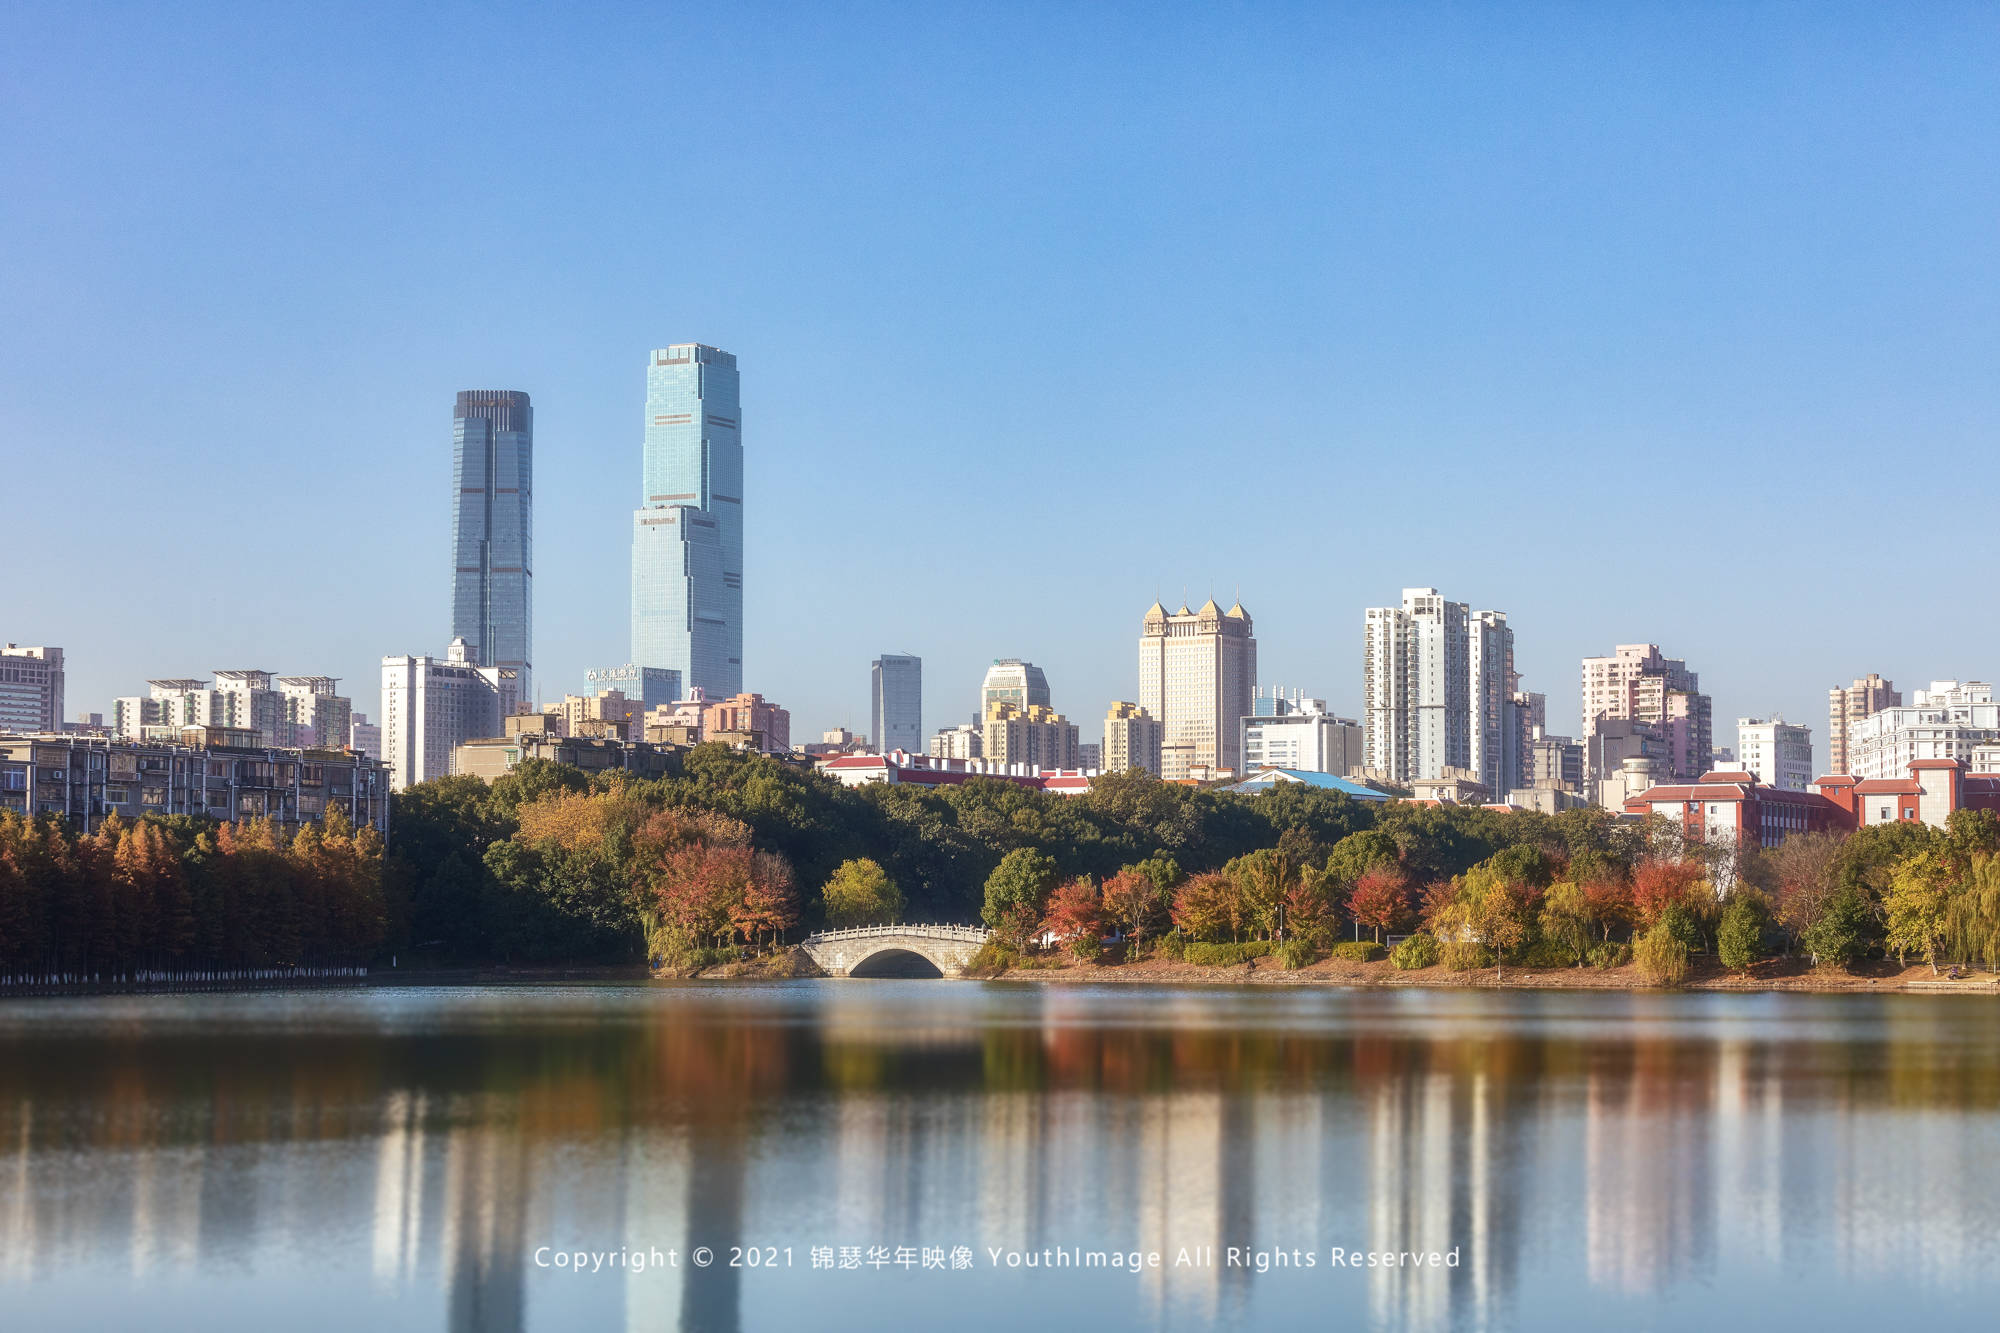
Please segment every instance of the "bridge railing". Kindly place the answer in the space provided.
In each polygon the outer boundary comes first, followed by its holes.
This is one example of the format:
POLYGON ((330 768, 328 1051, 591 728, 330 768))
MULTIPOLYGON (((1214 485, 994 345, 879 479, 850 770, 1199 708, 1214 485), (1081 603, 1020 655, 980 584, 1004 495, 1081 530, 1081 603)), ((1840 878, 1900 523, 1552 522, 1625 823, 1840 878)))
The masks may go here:
POLYGON ((916 935, 927 938, 982 943, 988 938, 990 932, 983 927, 941 924, 898 924, 853 927, 817 932, 807 937, 804 943, 808 945, 839 940, 875 937, 916 935))

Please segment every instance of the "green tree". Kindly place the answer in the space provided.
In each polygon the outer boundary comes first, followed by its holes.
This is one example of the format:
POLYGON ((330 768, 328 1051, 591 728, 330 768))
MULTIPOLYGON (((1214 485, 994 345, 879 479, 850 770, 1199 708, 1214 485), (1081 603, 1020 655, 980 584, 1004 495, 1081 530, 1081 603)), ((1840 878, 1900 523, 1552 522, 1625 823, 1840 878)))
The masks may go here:
POLYGON ((1010 915, 1031 917, 1037 922, 1042 917, 1048 897, 1060 878, 1057 862, 1052 856, 1032 848, 1017 848, 1004 856, 985 882, 982 918, 989 927, 1000 928, 1010 915))
POLYGON ((1593 936, 1593 914, 1585 890, 1575 882, 1565 879, 1552 884, 1543 899, 1539 916, 1539 923, 1543 937, 1574 959, 1577 967, 1584 965, 1593 936))
POLYGON ((903 895, 879 864, 872 859, 858 858, 845 861, 826 882, 822 891, 824 918, 827 925, 834 928, 891 923, 899 920, 905 904, 903 895))
POLYGON ((1802 943, 1816 966, 1847 966, 1861 957, 1869 947, 1874 931, 1874 916, 1864 892, 1853 884, 1844 884, 1833 893, 1819 917, 1804 934, 1802 943))
POLYGON ((1642 974, 1656 984, 1666 986, 1678 985, 1686 977, 1688 969, 1688 947, 1664 920, 1639 937, 1634 946, 1634 958, 1642 974))
POLYGON ((1717 955, 1723 966, 1744 973, 1764 955, 1764 935, 1770 920, 1768 905, 1762 895, 1753 889, 1745 887, 1731 895, 1727 907, 1723 910, 1717 932, 1717 955))

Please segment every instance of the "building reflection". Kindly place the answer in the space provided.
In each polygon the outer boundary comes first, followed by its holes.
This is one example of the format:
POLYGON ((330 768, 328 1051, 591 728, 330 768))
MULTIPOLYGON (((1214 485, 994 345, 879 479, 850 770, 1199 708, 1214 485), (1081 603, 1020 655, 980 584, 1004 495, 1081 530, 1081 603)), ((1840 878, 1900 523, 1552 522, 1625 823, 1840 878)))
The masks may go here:
POLYGON ((1073 1284, 1137 1327, 1198 1328, 1339 1307, 1394 1329, 1513 1327, 1554 1281, 1627 1303, 1740 1274, 1825 1269, 1952 1290, 1987 1280, 1999 1230, 1988 1184, 2000 1128, 2000 1052, 1991 1033, 1940 1005, 1882 1010, 1880 1023, 1777 1026, 1752 1011, 1637 999, 1613 1022, 1538 1026, 1531 1011, 1479 1024, 1426 1010, 1276 997, 1219 1024, 1215 999, 1199 992, 1132 1000, 1030 988, 907 1016, 908 989, 824 988, 814 1006, 773 1019, 752 995, 686 1012, 657 1004, 616 1022, 452 1031, 412 1041, 229 1039, 10 1049, 0 1069, 0 1285, 115 1264, 139 1284, 174 1275, 284 1274, 325 1237, 326 1263, 352 1265, 407 1328, 506 1331, 620 1323, 628 1329, 726 1330, 759 1324, 758 1301, 797 1301, 855 1274, 813 1274, 812 1247, 972 1249, 980 1276, 957 1281, 891 1272, 900 1317, 934 1319, 976 1291, 1031 1289, 988 1268, 985 1249, 1160 1251, 1162 1266, 1073 1284), (1226 1264, 1227 1249, 1459 1253, 1454 1269, 1391 1267, 1314 1278, 1226 1264), (581 1279, 535 1266, 541 1245, 625 1251, 679 1250, 683 1263, 581 1279), (765 1277, 727 1265, 731 1245, 792 1246, 797 1269, 765 1277), (725 1260, 703 1270, 685 1265, 697 1245, 725 1260))

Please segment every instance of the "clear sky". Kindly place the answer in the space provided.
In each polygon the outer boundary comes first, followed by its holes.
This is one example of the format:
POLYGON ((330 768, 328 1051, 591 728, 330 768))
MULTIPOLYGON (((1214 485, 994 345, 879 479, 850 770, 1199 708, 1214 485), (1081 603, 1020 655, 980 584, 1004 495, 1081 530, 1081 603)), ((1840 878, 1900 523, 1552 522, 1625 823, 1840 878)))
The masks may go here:
POLYGON ((886 650, 925 658, 927 730, 969 718, 984 665, 999 655, 1034 659, 1090 740, 1109 701, 1135 695, 1138 622, 1150 601, 1240 596, 1255 618, 1263 678, 1358 706, 1362 611, 1419 584, 1511 615, 1525 688, 1548 692, 1557 729, 1575 726, 1580 656, 1643 640, 1687 658, 1714 697, 1718 744, 1746 711, 1808 721, 1823 761, 1826 687, 1878 669, 1903 685, 2000 672, 1991 518, 2000 495, 2000 9, 1990 5, 1114 6, 120 6, 15 2, 0 25, 0 638, 65 647, 72 715, 163 677, 241 666, 338 676, 372 716, 383 653, 443 651, 449 626, 450 411, 459 388, 525 389, 536 403, 536 671, 545 697, 628 655, 628 569, 648 349, 698 339, 737 353, 744 381, 747 684, 792 708, 795 738, 868 719, 868 660, 886 650))

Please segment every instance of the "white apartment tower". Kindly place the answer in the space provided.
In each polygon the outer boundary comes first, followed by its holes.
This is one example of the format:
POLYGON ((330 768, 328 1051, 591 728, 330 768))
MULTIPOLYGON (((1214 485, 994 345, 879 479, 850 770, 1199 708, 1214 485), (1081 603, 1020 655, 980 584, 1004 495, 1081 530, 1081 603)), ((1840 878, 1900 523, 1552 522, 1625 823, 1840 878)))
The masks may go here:
POLYGON ((1197 612, 1184 607, 1171 614, 1157 601, 1145 614, 1139 648, 1140 676, 1139 706, 1162 724, 1161 777, 1183 779, 1195 765, 1234 770, 1241 768, 1239 720, 1251 714, 1256 675, 1256 647, 1251 618, 1239 602, 1224 613, 1211 597, 1197 612))
POLYGON ((1396 782, 1444 777, 1446 767, 1472 771, 1493 790, 1508 790, 1520 763, 1513 738, 1517 676, 1513 669, 1513 634, 1502 611, 1469 612, 1466 604, 1447 600, 1434 588, 1405 588, 1401 607, 1369 608, 1364 615, 1363 712, 1363 767, 1383 772, 1396 782))
POLYGON ((450 774, 453 749, 467 741, 500 735, 505 717, 514 712, 518 699, 518 671, 511 667, 480 667, 464 638, 456 638, 445 659, 422 656, 388 656, 383 659, 381 722, 383 758, 391 768, 391 790, 450 774))
POLYGON ((1829 689, 1829 764, 1827 772, 1831 774, 1854 774, 1849 740, 1854 728, 1864 719, 1887 708, 1902 706, 1902 697, 1892 683, 1874 672, 1863 678, 1857 678, 1850 687, 1829 689))
POLYGON ((1810 728, 1785 722, 1782 717, 1767 719, 1745 717, 1738 720, 1737 768, 1752 774, 1769 787, 1803 792, 1810 789, 1813 773, 1810 728))

